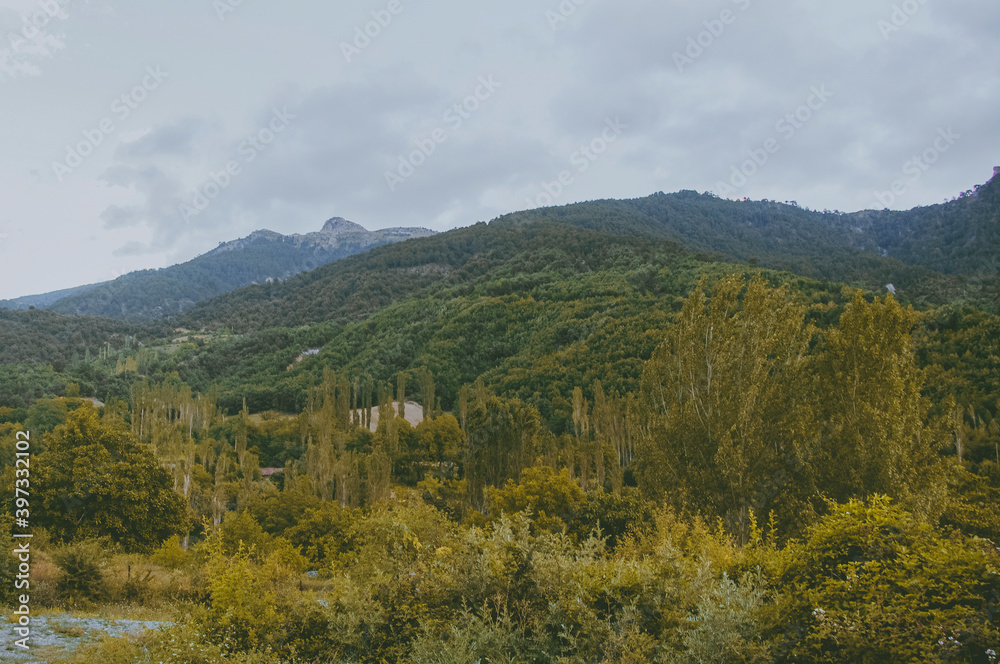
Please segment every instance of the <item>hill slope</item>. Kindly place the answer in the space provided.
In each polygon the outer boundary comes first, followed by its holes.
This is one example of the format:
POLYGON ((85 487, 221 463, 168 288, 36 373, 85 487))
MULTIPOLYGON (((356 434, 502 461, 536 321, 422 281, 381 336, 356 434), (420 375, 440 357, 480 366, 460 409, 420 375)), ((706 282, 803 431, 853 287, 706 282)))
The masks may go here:
POLYGON ((61 366, 71 361, 74 357, 81 358, 88 352, 96 354, 101 347, 108 343, 117 348, 123 347, 126 338, 151 334, 153 330, 119 321, 97 317, 67 316, 39 310, 31 311, 16 311, 0 309, 0 365, 36 362, 61 366))
POLYGON ((582 230, 650 242, 670 241, 718 260, 746 263, 876 290, 893 284, 902 300, 921 307, 963 301, 996 311, 998 296, 996 227, 1000 200, 1000 178, 980 189, 976 196, 906 212, 821 213, 770 201, 730 201, 688 191, 623 201, 607 200, 509 214, 496 220, 396 246, 386 247, 281 282, 244 289, 195 306, 186 319, 188 326, 225 327, 243 331, 314 322, 358 320, 391 302, 435 288, 453 287, 483 275, 526 248, 559 250, 582 230))
POLYGON ((285 236, 271 231, 258 231, 245 238, 222 244, 215 249, 186 263, 159 270, 139 271, 125 275, 113 281, 70 294, 48 304, 46 308, 56 313, 93 315, 130 320, 140 320, 181 313, 196 303, 251 284, 285 279, 375 247, 412 238, 433 235, 430 230, 397 228, 371 231, 338 217, 327 222, 321 231, 304 235, 285 236))
POLYGON ((80 294, 106 284, 107 282, 100 282, 102 283, 92 284, 40 294, 25 296, 8 300, 0 300, 0 309, 23 310, 28 310, 33 307, 37 309, 45 309, 61 299, 80 294))

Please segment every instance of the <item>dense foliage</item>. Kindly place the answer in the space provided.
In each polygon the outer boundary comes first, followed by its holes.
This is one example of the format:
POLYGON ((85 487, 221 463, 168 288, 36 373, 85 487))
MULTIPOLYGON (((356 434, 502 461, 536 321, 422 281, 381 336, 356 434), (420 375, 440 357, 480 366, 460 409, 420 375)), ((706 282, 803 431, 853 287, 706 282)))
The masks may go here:
POLYGON ((83 359, 88 352, 96 354, 108 343, 117 350, 126 347, 126 340, 139 336, 147 336, 150 330, 103 318, 68 316, 35 310, 27 311, 15 311, 0 309, 0 365, 31 363, 51 364, 60 369, 76 359, 83 359))
MULTIPOLYGON (((1000 642, 1000 318, 972 305, 986 278, 948 277, 832 244, 839 218, 772 203, 731 202, 688 192, 636 201, 602 202, 526 214, 370 252, 279 283, 253 287, 193 308, 185 329, 148 329, 141 341, 97 327, 63 363, 25 362, 0 367, 0 491, 14 491, 14 432, 31 429, 38 557, 32 591, 43 606, 82 606, 111 601, 170 610, 172 626, 136 639, 112 639, 84 647, 66 661, 161 662, 646 663, 995 663, 1000 642), (793 269, 785 272, 727 263, 680 249, 697 232, 701 247, 793 269), (865 285, 904 284, 897 297, 846 287, 829 278, 865 285), (789 230, 808 216, 816 223, 798 235, 789 230)), ((986 210, 985 190, 937 210, 986 210)), ((54 339, 73 322, 42 316, 54 339)), ((12 528, 10 504, 0 512, 3 536, 12 528)), ((9 587, 15 568, 0 564, 0 582, 9 587)))
POLYGON ((34 472, 37 504, 35 521, 60 540, 69 540, 104 537, 128 550, 150 550, 184 527, 185 514, 182 500, 173 490, 169 475, 158 463, 156 457, 133 437, 125 424, 106 417, 101 421, 93 408, 81 407, 69 414, 65 423, 56 427, 46 439, 46 451, 37 457, 34 472))
MULTIPOLYGON (((776 202, 728 201, 706 194, 683 192, 626 201, 600 201, 512 214, 491 222, 381 249, 307 273, 282 284, 261 286, 230 294, 194 308, 190 324, 229 326, 238 331, 361 317, 393 301, 441 286, 468 285, 520 252, 545 248, 570 254, 570 268, 588 270, 590 256, 579 249, 601 245, 593 239, 603 236, 606 242, 662 243, 668 241, 727 260, 750 262, 812 278, 838 281, 875 290, 892 283, 908 302, 939 305, 966 299, 988 309, 996 306, 998 287, 995 259, 980 238, 996 231, 999 179, 982 188, 975 198, 908 212, 819 213, 776 202), (899 251, 884 237, 893 233, 902 238, 899 251), (982 258, 969 263, 969 251, 982 258), (929 262, 920 257, 932 254, 937 258, 929 262), (925 243, 914 248, 913 237, 925 243), (921 252, 927 246, 936 247, 934 252, 921 252)), ((510 287, 523 286, 513 274, 510 287)))

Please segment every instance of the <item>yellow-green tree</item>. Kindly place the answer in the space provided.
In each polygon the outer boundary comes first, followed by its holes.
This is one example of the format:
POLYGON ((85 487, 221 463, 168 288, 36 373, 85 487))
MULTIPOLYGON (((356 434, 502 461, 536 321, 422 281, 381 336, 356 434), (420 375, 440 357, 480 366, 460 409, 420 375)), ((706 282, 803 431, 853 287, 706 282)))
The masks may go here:
POLYGON ((732 531, 745 538, 749 531, 750 512, 766 513, 780 503, 786 508, 800 504, 811 488, 807 464, 818 430, 811 394, 809 350, 813 329, 805 323, 805 308, 793 302, 787 290, 771 288, 761 277, 746 282, 742 276, 734 275, 721 280, 708 299, 702 283, 687 300, 680 315, 644 369, 641 384, 641 426, 636 472, 644 493, 651 498, 669 497, 679 508, 693 508, 708 517, 722 517, 732 531))
POLYGON ((778 556, 774 579, 779 594, 778 605, 772 615, 780 622, 773 626, 780 655, 775 661, 815 664, 906 662, 989 662, 987 651, 997 647, 996 599, 1000 590, 1000 556, 989 541, 944 535, 882 496, 835 506, 830 514, 809 528, 802 540, 793 543, 778 556))
POLYGON ((493 396, 486 396, 478 399, 470 408, 467 421, 467 442, 465 468, 470 505, 481 511, 487 509, 485 488, 503 486, 509 478, 518 481, 522 470, 533 464, 535 450, 534 439, 540 427, 540 416, 537 410, 517 399, 503 399, 493 396))
POLYGON ((586 502, 586 496, 578 484, 571 479, 567 470, 557 473, 551 468, 541 466, 524 469, 519 484, 509 479, 503 488, 489 490, 491 516, 498 518, 503 514, 523 513, 533 518, 533 526, 539 529, 560 532, 576 517, 586 502))
POLYGON ((911 332, 915 323, 914 312, 900 306, 891 295, 868 302, 859 291, 846 309, 837 327, 828 332, 820 358, 818 375, 821 382, 820 407, 824 423, 822 456, 817 460, 827 495, 839 501, 881 493, 905 500, 922 511, 934 508, 943 498, 943 478, 931 430, 925 427, 929 405, 921 395, 923 381, 913 355, 911 332))
POLYGON ((173 481, 168 472, 160 467, 153 455, 120 419, 102 420, 95 409, 83 406, 68 415, 66 423, 57 427, 47 438, 48 448, 37 460, 37 492, 41 509, 35 518, 38 524, 47 527, 56 538, 62 540, 107 537, 129 551, 149 551, 169 537, 185 530, 185 506, 183 498, 172 490, 173 481))

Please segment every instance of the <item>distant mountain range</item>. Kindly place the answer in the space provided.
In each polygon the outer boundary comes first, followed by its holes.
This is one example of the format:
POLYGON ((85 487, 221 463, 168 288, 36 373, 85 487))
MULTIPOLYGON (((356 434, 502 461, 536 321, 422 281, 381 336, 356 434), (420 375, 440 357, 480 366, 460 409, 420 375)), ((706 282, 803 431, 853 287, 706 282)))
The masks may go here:
MULTIPOLYGON (((951 304, 934 315, 934 326, 972 325, 970 347, 983 347, 984 376, 995 376, 996 319, 987 315, 1000 313, 1000 177, 945 203, 905 211, 819 212, 776 201, 732 201, 690 190, 629 200, 606 200, 520 212, 436 235, 429 231, 393 230, 371 234, 348 221, 333 219, 318 233, 290 237, 264 231, 223 245, 190 263, 161 271, 139 273, 59 300, 47 311, 0 311, 0 365, 31 362, 52 381, 67 379, 48 375, 104 348, 114 352, 135 343, 165 349, 178 328, 230 332, 157 357, 159 370, 176 372, 197 391, 216 389, 227 412, 239 412, 245 398, 252 411, 298 412, 304 406, 304 386, 316 384, 325 365, 387 381, 399 371, 429 367, 438 379, 439 394, 450 404, 461 386, 483 378, 500 392, 520 394, 554 417, 568 418, 572 407, 559 396, 596 379, 623 394, 636 388, 641 361, 648 358, 669 321, 696 283, 734 272, 758 272, 775 284, 786 284, 821 326, 835 319, 847 299, 843 284, 885 293, 891 283, 900 301, 924 309, 951 304), (101 309, 118 313, 117 320, 57 313, 101 309), (339 252, 356 254, 309 270, 339 252), (209 299, 207 284, 230 291, 209 299), (540 375, 560 386, 548 392, 540 375), (316 361, 302 353, 320 348, 316 361), (233 290, 232 283, 258 283, 233 290)), ((79 380, 99 399, 120 394, 128 379, 93 372, 85 362, 79 380)), ((27 381, 19 370, 0 375, 0 397, 25 393, 27 381)))
POLYGON ((45 309, 61 299, 80 294, 103 285, 110 282, 103 282, 99 283, 87 285, 40 294, 27 296, 6 300, 0 300, 0 309, 5 308, 13 310, 45 309))
POLYGON ((200 302, 246 286, 282 280, 379 246, 414 238, 432 236, 434 231, 421 228, 393 228, 369 231, 362 226, 336 216, 327 222, 319 232, 286 236, 269 230, 257 231, 244 238, 221 244, 215 249, 188 262, 163 269, 136 271, 109 282, 0 302, 0 308, 19 309, 38 308, 57 313, 101 316, 126 320, 146 320, 183 312, 200 302))

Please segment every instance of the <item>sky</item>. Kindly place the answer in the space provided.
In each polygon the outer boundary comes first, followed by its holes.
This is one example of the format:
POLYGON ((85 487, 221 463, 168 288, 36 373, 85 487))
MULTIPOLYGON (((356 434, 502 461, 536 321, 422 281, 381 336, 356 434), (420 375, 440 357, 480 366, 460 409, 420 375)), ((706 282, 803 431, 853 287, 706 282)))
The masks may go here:
POLYGON ((262 228, 289 234, 317 231, 329 217, 342 216, 367 227, 418 226, 442 231, 530 208, 682 190, 710 191, 725 197, 792 201, 817 210, 903 209, 942 202, 987 181, 1000 161, 1000 3, 984 0, 708 0, 510 0, 490 3, 449 0, 367 0, 352 2, 233 0, 0 0, 0 300, 104 281, 134 270, 167 267, 262 228))

